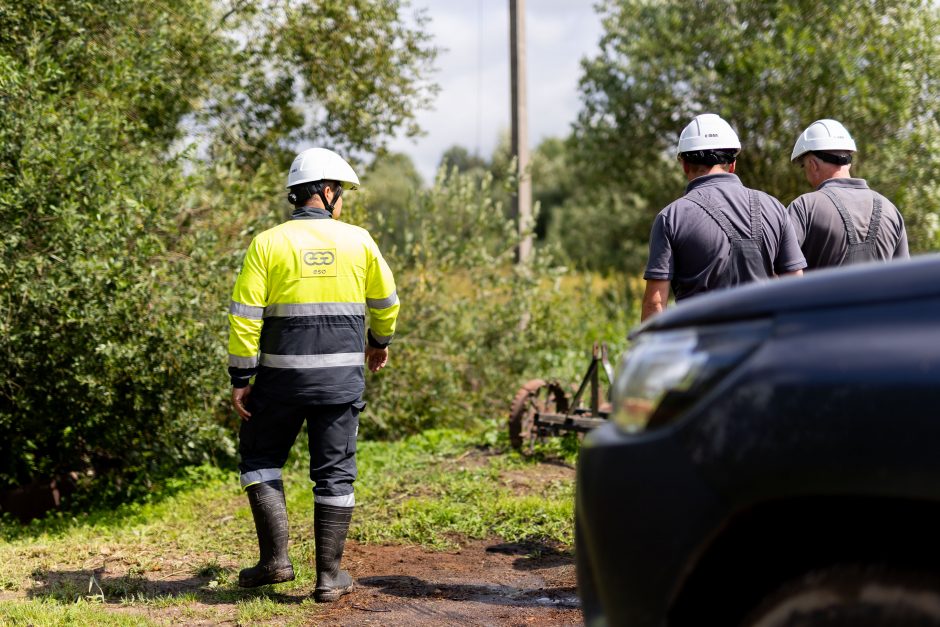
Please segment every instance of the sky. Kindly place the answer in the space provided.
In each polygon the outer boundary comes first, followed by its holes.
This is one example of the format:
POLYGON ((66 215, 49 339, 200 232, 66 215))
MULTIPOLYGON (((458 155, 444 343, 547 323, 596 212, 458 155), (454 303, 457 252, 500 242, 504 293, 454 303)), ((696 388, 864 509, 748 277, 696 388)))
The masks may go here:
MULTIPOLYGON (((389 144, 389 150, 409 154, 425 181, 432 181, 444 150, 456 144, 487 158, 491 156, 501 133, 508 134, 510 125, 509 12, 509 0, 412 0, 412 10, 425 9, 430 21, 426 26, 440 50, 433 79, 441 88, 430 110, 418 111, 417 122, 427 134, 416 139, 396 137, 389 144)), ((601 34, 600 19, 593 7, 594 0, 526 0, 527 85, 529 144, 532 149, 544 138, 567 136, 580 108, 578 86, 581 58, 596 55, 601 34)))

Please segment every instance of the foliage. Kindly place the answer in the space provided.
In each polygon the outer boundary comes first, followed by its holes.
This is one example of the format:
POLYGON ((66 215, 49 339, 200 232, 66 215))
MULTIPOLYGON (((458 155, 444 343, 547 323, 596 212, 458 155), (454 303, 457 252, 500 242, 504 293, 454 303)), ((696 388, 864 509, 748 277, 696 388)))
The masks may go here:
POLYGON ((605 340, 622 346, 635 313, 624 306, 625 288, 617 283, 593 279, 590 275, 570 276, 565 268, 554 265, 550 248, 540 249, 530 267, 517 267, 513 262, 519 235, 497 201, 493 176, 440 170, 433 188, 419 191, 407 219, 388 224, 388 215, 353 213, 351 219, 369 223, 396 276, 402 304, 398 336, 391 347, 390 365, 367 382, 366 398, 372 404, 363 416, 363 430, 366 435, 386 437, 418 432, 430 427, 468 425, 503 415, 517 388, 527 379, 553 375, 574 381, 586 367, 591 341, 605 340))
MULTIPOLYGON (((623 237, 624 231, 648 229, 647 216, 628 209, 648 205, 640 195, 597 185, 597 181, 587 177, 578 161, 578 150, 572 137, 565 139, 550 137, 543 140, 532 152, 529 168, 536 217, 533 232, 536 243, 558 262, 572 262, 582 269, 605 272, 627 268, 636 268, 645 253, 645 239, 641 242, 623 237)), ((486 175, 490 176, 489 193, 492 203, 502 206, 504 215, 508 218, 513 184, 510 175, 510 159, 508 137, 502 137, 489 160, 472 154, 464 147, 454 146, 446 150, 441 160, 441 167, 448 175, 452 172, 472 175, 481 183, 486 175)))
POLYGON ((381 147, 385 138, 401 130, 407 137, 419 134, 413 112, 428 105, 437 88, 428 79, 437 50, 429 45, 430 35, 423 30, 428 18, 422 11, 413 11, 406 21, 407 0, 323 0, 299 3, 288 0, 271 0, 264 3, 228 0, 220 25, 233 52, 217 69, 218 78, 199 121, 207 126, 216 149, 233 147, 242 165, 251 169, 268 160, 287 166, 298 143, 310 142, 329 145, 347 152, 354 149, 372 152, 381 147))
POLYGON ((383 231, 382 238, 386 246, 393 245, 402 248, 409 246, 408 238, 413 228, 411 221, 414 213, 413 208, 415 199, 422 184, 421 177, 410 158, 404 154, 392 153, 376 157, 362 178, 366 183, 356 194, 350 196, 351 203, 362 207, 366 216, 382 216, 383 231))
POLYGON ((454 169, 462 173, 470 171, 478 171, 483 172, 489 169, 489 165, 485 159, 477 154, 471 154, 467 148, 459 145, 454 145, 444 151, 440 161, 439 167, 449 172, 454 169))
POLYGON ((583 165, 578 163, 579 151, 572 136, 565 140, 550 138, 543 141, 534 152, 531 167, 534 198, 540 208, 535 229, 536 235, 567 261, 589 271, 610 273, 638 267, 646 254, 646 238, 632 239, 623 235, 632 232, 640 233, 648 227, 646 213, 637 209, 649 206, 648 200, 637 193, 615 187, 599 185, 597 180, 585 174, 583 165))
POLYGON ((493 205, 501 207, 504 217, 510 218, 512 210, 512 197, 515 185, 515 169, 511 167, 512 158, 509 134, 500 132, 497 143, 490 157, 486 158, 476 153, 471 154, 467 148, 455 144, 444 151, 439 163, 438 170, 446 178, 456 173, 465 177, 470 176, 479 184, 486 180, 487 184, 486 190, 493 205))
POLYGON ((556 213, 565 210, 564 205, 569 204, 582 192, 573 170, 570 155, 570 149, 566 141, 558 138, 547 138, 540 143, 533 152, 530 164, 530 173, 533 191, 533 202, 538 205, 539 211, 533 233, 539 241, 546 241, 550 225, 558 222, 556 213))
POLYGON ((207 0, 163 0, 156 2, 62 0, 58 2, 0 3, 0 216, 6 228, 0 242, 0 489, 77 470, 82 483, 94 481, 98 500, 115 500, 144 493, 156 478, 185 464, 230 461, 235 453, 225 371, 225 306, 246 236, 275 222, 283 212, 283 160, 286 142, 331 137, 337 145, 369 149, 413 119, 413 112, 433 90, 424 80, 434 53, 420 27, 405 26, 403 2, 382 0, 304 4, 234 2, 228 5, 207 0), (303 107, 320 107, 313 120, 305 120, 303 107))
POLYGON ((940 211, 937 108, 940 91, 940 6, 929 0, 906 0, 895 2, 841 0, 823 5, 807 0, 703 0, 696 2, 637 0, 607 0, 600 5, 605 32, 598 55, 584 63, 584 105, 573 136, 582 175, 592 188, 605 189, 596 202, 582 202, 578 220, 602 223, 619 241, 645 242, 653 214, 683 192, 684 181, 673 157, 678 133, 696 113, 715 112, 732 122, 745 145, 737 168, 745 184, 762 189, 787 202, 808 189, 798 170, 788 160, 796 136, 813 120, 830 116, 846 123, 859 145, 859 160, 853 171, 896 202, 908 221, 912 247, 922 250, 938 246, 936 222, 940 211), (615 214, 607 202, 619 195, 622 205, 615 214))
POLYGON ((157 470, 231 455, 233 445, 219 423, 205 386, 223 383, 214 364, 223 358, 209 323, 220 311, 204 302, 201 251, 180 252, 176 213, 188 189, 175 159, 162 156, 176 131, 176 119, 188 109, 186 101, 168 95, 175 90, 199 89, 207 79, 211 50, 201 44, 211 25, 204 19, 178 13, 210 14, 203 2, 176 3, 166 12, 116 1, 92 11, 86 3, 28 4, 5 8, 0 17, 0 58, 4 67, 3 107, 0 111, 0 215, 6 228, 0 242, 0 352, 3 356, 0 379, 0 487, 69 471, 105 473, 121 467, 122 477, 109 477, 108 494, 124 494, 129 484, 144 487, 157 470))

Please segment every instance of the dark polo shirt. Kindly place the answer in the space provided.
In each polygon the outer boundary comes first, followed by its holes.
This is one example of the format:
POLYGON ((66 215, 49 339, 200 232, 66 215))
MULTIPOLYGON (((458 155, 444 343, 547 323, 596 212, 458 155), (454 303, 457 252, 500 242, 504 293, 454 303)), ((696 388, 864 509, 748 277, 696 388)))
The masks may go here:
MULTIPOLYGON (((867 238, 872 212, 875 191, 870 189, 864 179, 850 178, 834 178, 823 182, 815 191, 803 195, 794 200, 788 208, 797 238, 810 269, 841 265, 846 255, 848 239, 843 222, 834 203, 821 190, 825 188, 834 192, 846 207, 861 242, 867 238)), ((882 214, 879 231, 872 250, 878 259, 885 260, 909 257, 907 237, 903 219, 896 206, 882 195, 882 214)))
MULTIPOLYGON (((728 270, 731 254, 731 243, 718 224, 698 205, 683 197, 668 205, 657 215, 651 231, 649 261, 643 278, 649 280, 669 280, 675 297, 679 300, 717 288, 719 276, 728 270)), ((801 251, 786 210, 780 202, 766 193, 757 191, 762 219, 762 233, 761 250, 766 268, 772 268, 775 274, 797 271, 806 267, 806 262, 801 251)), ((699 191, 726 215, 731 224, 743 238, 750 238, 750 215, 748 190, 735 174, 721 173, 696 178, 687 185, 686 194, 699 191)))

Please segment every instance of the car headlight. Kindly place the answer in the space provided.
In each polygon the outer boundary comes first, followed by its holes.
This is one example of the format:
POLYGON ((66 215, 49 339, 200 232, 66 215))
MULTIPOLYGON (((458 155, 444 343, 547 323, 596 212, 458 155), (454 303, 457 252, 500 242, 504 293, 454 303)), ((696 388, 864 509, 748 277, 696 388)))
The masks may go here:
POLYGON ((610 418, 625 432, 634 433, 670 423, 753 351, 769 334, 771 324, 768 320, 693 329, 672 330, 642 333, 622 358, 617 370, 611 392, 613 410, 610 418))

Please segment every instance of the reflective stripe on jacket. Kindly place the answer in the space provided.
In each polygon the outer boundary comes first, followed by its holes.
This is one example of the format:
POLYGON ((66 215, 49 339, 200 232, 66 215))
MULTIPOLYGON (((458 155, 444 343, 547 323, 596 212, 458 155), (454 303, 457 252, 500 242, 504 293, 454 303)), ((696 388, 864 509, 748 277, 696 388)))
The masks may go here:
POLYGON ((233 291, 229 317, 229 371, 234 386, 244 385, 249 377, 257 373, 255 384, 308 400, 329 404, 350 402, 359 398, 364 390, 365 319, 368 310, 370 334, 375 343, 388 344, 394 335, 399 304, 393 276, 372 237, 364 229, 331 219, 324 209, 305 208, 295 211, 292 220, 259 234, 251 243, 233 291))

